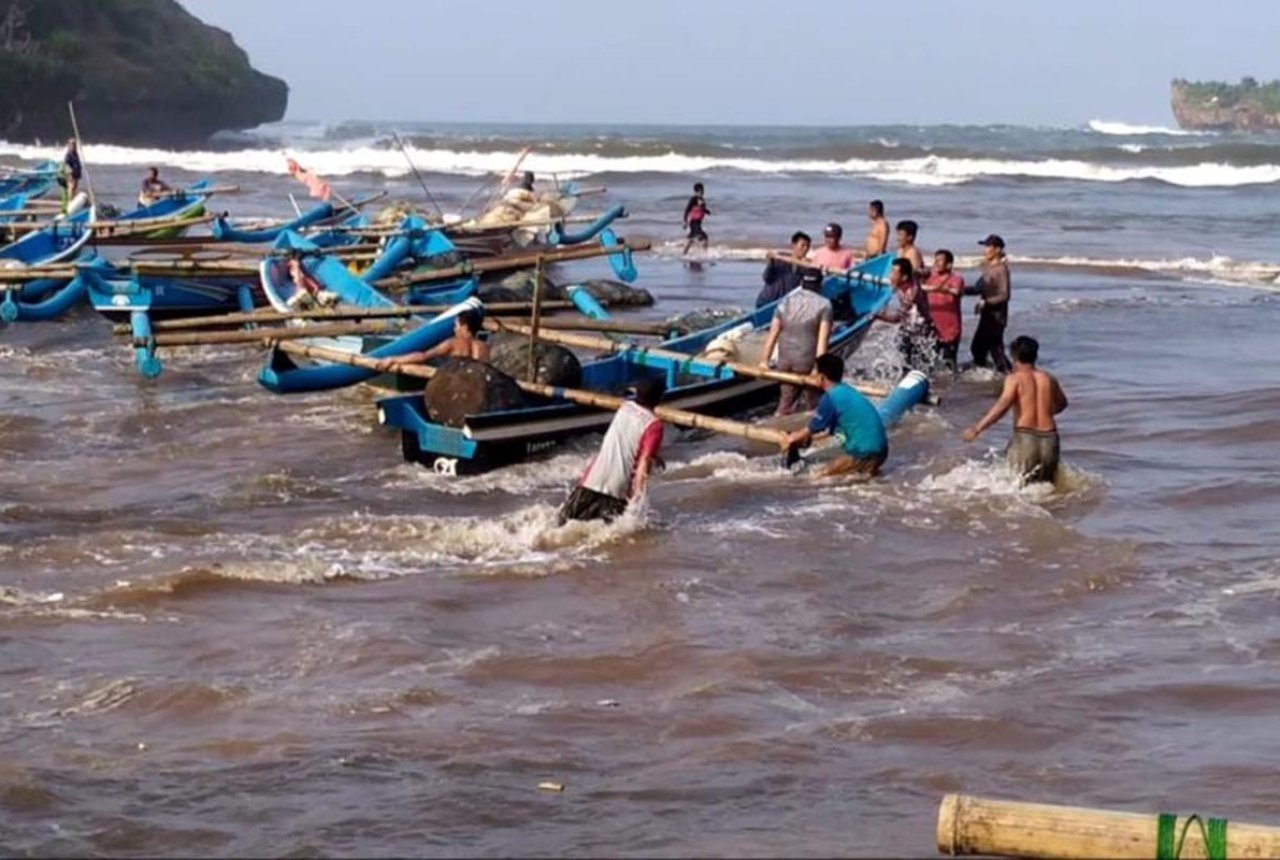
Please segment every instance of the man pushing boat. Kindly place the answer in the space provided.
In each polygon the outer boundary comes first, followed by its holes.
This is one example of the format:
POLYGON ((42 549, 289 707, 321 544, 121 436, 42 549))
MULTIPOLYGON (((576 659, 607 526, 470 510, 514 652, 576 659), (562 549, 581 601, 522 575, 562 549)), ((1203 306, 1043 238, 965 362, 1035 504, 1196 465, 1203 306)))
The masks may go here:
POLYGON ((622 404, 609 426, 599 450, 559 510, 558 521, 561 526, 569 520, 602 520, 609 522, 623 514, 630 502, 644 496, 651 470, 657 460, 663 437, 663 424, 654 412, 665 392, 665 383, 660 377, 650 377, 635 383, 635 399, 622 404))
POLYGON ((1013 435, 1006 450, 1010 466, 1024 482, 1053 482, 1059 466, 1059 437, 1054 416, 1067 409, 1068 400, 1055 377, 1036 367, 1039 346, 1035 338, 1020 336, 1011 343, 1013 359, 1012 372, 1006 377, 1002 395, 981 419, 962 434, 965 441, 971 442, 1013 408, 1013 435))
POLYGON ((845 364, 838 355, 827 353, 818 357, 811 375, 824 392, 807 427, 783 436, 780 442, 782 452, 790 458, 795 450, 809 445, 815 436, 826 433, 837 435, 842 439, 842 454, 816 474, 820 478, 844 475, 875 476, 887 458, 888 450, 887 434, 880 414, 868 398, 843 381, 845 364))

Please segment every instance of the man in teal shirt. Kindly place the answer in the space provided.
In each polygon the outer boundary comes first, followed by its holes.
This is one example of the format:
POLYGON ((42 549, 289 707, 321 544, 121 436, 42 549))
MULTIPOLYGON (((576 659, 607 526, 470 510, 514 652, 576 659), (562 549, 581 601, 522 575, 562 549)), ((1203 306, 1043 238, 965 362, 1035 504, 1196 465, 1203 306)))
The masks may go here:
POLYGON ((844 362, 839 356, 828 353, 818 357, 811 376, 825 391, 807 428, 788 434, 782 441, 783 452, 808 445, 817 434, 833 432, 843 440, 843 453, 819 472, 817 478, 849 474, 870 477, 877 475, 888 454, 887 435, 878 410, 865 396, 843 382, 844 362))

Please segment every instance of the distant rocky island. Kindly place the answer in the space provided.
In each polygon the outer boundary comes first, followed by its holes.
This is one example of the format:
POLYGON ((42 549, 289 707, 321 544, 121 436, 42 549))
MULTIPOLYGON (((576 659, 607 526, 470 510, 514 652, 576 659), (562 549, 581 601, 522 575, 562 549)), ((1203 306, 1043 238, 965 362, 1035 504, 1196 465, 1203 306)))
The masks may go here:
POLYGON ((73 100, 82 135, 86 140, 166 146, 204 143, 214 132, 240 130, 283 118, 289 91, 285 81, 256 71, 229 33, 202 22, 172 0, 0 0, 0 138, 12 141, 58 141, 71 135, 66 103, 73 100))
POLYGON ((1245 77, 1237 84, 1218 82, 1194 82, 1178 79, 1172 82, 1172 110, 1181 129, 1197 131, 1236 131, 1247 132, 1280 131, 1280 81, 1261 83, 1250 77, 1245 77))

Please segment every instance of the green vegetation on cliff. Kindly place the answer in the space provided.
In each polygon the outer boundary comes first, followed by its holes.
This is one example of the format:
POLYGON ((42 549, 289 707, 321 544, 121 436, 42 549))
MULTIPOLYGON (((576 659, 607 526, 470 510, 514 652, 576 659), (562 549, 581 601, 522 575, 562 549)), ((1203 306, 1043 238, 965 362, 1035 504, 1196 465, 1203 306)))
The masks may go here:
POLYGON ((1280 81, 1273 81, 1261 84, 1251 77, 1244 77, 1238 85, 1215 81, 1205 82, 1190 82, 1183 80, 1174 82, 1181 85, 1188 101, 1192 106, 1209 107, 1215 104, 1219 107, 1229 109, 1241 104, 1255 104, 1267 113, 1280 113, 1280 81))
POLYGON ((1260 131, 1280 129, 1280 80, 1261 84, 1251 77, 1244 77, 1237 85, 1214 81, 1206 82, 1192 82, 1180 79, 1172 82, 1172 105, 1175 116, 1182 127, 1194 130, 1221 130, 1260 131))
POLYGON ((288 100, 284 81, 256 72, 228 33, 200 22, 173 0, 0 0, 0 136, 7 139, 60 138, 70 132, 65 103, 74 100, 84 136, 89 139, 168 144, 201 141, 217 130, 243 129, 282 118, 288 100))

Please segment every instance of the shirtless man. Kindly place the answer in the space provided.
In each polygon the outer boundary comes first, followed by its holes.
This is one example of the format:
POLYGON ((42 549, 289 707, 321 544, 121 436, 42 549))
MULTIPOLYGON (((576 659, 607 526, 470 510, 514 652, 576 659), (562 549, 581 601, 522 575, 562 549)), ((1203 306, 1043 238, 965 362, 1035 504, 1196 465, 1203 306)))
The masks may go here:
POLYGON ((910 220, 902 220, 896 226, 897 256, 911 261, 914 271, 919 278, 923 278, 927 270, 921 253, 916 244, 919 228, 917 222, 910 220))
POLYGON ((455 316, 454 336, 426 351, 408 353, 378 360, 376 369, 380 372, 386 372, 401 364, 421 364, 440 358, 467 358, 484 362, 489 361, 489 349, 487 344, 478 338, 482 320, 479 311, 469 309, 455 316))
POLYGON ((1059 464, 1059 438, 1054 417, 1068 407, 1068 401, 1055 377, 1037 368, 1038 342, 1029 336, 1021 336, 1012 341, 1013 368, 1006 378, 1001 396, 982 419, 964 432, 963 439, 971 443, 985 430, 996 423, 1009 409, 1013 409, 1013 435, 1006 451, 1008 462, 1024 482, 1054 482, 1059 464))
POLYGON ((865 257, 869 258, 884 254, 887 250, 889 235, 889 225, 884 213, 884 203, 877 198, 868 204, 868 216, 871 223, 864 244, 865 257))

